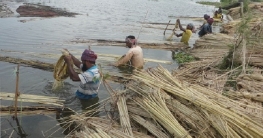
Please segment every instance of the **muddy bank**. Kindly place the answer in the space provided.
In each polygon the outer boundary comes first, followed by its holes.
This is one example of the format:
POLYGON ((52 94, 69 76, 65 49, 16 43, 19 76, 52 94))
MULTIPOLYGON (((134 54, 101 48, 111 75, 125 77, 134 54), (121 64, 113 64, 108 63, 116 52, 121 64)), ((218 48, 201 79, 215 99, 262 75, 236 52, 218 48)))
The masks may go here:
POLYGON ((27 2, 27 4, 19 6, 16 10, 20 15, 22 17, 53 17, 57 16, 74 17, 75 15, 79 15, 77 13, 69 12, 63 10, 59 8, 55 8, 48 6, 39 5, 35 4, 28 4, 27 2))
POLYGON ((10 17, 14 15, 14 12, 12 11, 11 10, 6 4, 0 2, 0 18, 10 17))
MULTIPOLYGON (((158 43, 160 42, 153 43, 139 42, 139 44, 137 44, 143 48, 148 49, 157 49, 172 50, 176 50, 190 48, 182 43, 171 42, 167 41, 167 43, 158 43)), ((97 39, 90 39, 84 40, 77 39, 69 41, 72 43, 85 43, 90 44, 96 46, 118 46, 123 47, 125 46, 125 42, 124 41, 116 40, 97 39)))

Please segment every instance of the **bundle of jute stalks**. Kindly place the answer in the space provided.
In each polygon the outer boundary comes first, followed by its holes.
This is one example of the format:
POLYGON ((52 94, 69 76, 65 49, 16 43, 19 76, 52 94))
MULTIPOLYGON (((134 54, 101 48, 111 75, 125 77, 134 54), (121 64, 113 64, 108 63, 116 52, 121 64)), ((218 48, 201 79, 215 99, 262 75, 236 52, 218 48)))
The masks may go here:
POLYGON ((193 49, 189 50, 189 53, 197 59, 196 61, 181 64, 178 70, 173 70, 173 74, 180 78, 182 80, 187 80, 187 81, 195 84, 199 84, 205 86, 209 86, 210 88, 222 91, 225 83, 227 79, 227 75, 225 75, 221 77, 225 72, 224 71, 218 72, 216 68, 222 62, 224 57, 228 54, 230 47, 235 41, 233 37, 224 34, 217 33, 213 34, 206 35, 200 38, 195 42, 194 47, 193 49))
MULTIPOLYGON (((247 44, 246 47, 245 56, 246 64, 253 66, 262 67, 263 67, 263 54, 262 56, 263 52, 263 44, 259 42, 261 41, 260 40, 254 44, 252 43, 247 44)), ((243 50, 241 46, 237 48, 235 52, 235 62, 240 63, 242 63, 244 57, 242 57, 243 55, 243 50)))
MULTIPOLYGON (((243 20, 240 19, 236 19, 238 20, 231 21, 222 25, 222 28, 220 30, 221 33, 224 33, 232 36, 237 33, 237 28, 241 25, 241 21, 243 20)), ((253 18, 249 20, 248 21, 247 25, 249 30, 251 30, 251 34, 253 34, 258 31, 262 31, 261 26, 262 22, 262 18, 260 17, 256 17, 254 18, 253 18)))
MULTIPOLYGON (((263 116, 259 117, 246 110, 255 108, 254 106, 233 100, 220 94, 215 91, 206 88, 199 85, 192 85, 187 82, 179 80, 175 77, 166 69, 160 66, 158 67, 139 71, 135 71, 128 84, 126 84, 126 90, 118 91, 108 88, 111 94, 110 98, 100 104, 101 106, 98 110, 102 116, 94 117, 87 116, 87 113, 72 115, 71 117, 70 123, 75 123, 77 132, 71 132, 72 136, 83 137, 87 136, 94 137, 115 137, 119 138, 126 137, 155 137, 162 138, 175 137, 173 138, 185 137, 189 138, 196 137, 208 138, 213 137, 219 138, 224 137, 236 138, 237 137, 250 137, 252 138, 263 137, 263 116)), ((258 111, 263 111, 263 108, 256 107, 258 111)), ((109 85, 104 86, 109 87, 109 85)))
POLYGON ((239 90, 240 91, 255 93, 263 93, 263 78, 262 74, 241 74, 243 75, 239 75, 237 79, 237 87, 239 90))
MULTIPOLYGON (((250 3, 248 6, 248 10, 254 14, 252 15, 258 16, 256 17, 260 17, 262 13, 263 9, 262 10, 263 5, 262 1, 261 3, 250 3)), ((226 14, 232 15, 230 16, 234 19, 237 19, 241 17, 240 11, 241 13, 241 9, 240 7, 236 7, 234 8, 229 9, 228 13, 226 14)), ((247 12, 245 8, 244 11, 245 12, 247 12)))
POLYGON ((234 43, 235 42, 234 37, 227 35, 219 33, 214 33, 216 34, 209 34, 204 36, 197 40, 196 41, 194 45, 194 49, 192 51, 191 49, 191 54, 196 57, 202 60, 203 59, 212 59, 224 57, 225 54, 229 51, 230 47, 230 45, 234 43))

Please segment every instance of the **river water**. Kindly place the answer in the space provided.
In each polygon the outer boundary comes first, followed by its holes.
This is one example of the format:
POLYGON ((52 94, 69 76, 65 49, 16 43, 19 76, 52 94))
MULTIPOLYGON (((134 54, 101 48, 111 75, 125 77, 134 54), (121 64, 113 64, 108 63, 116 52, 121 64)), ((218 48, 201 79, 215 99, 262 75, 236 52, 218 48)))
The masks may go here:
MULTIPOLYGON (((139 36, 139 42, 158 42, 162 43, 166 42, 163 35, 163 29, 141 27, 143 23, 166 23, 170 20, 175 23, 176 19, 180 17, 184 28, 187 23, 191 22, 196 26, 202 25, 201 21, 192 20, 190 17, 201 17, 206 13, 211 15, 215 8, 212 6, 208 6, 197 4, 195 0, 135 0, 131 1, 123 0, 80 0, 76 1, 66 0, 18 0, 16 1, 10 1, 6 2, 15 13, 15 16, 20 15, 14 11, 20 5, 24 3, 33 3, 46 5, 64 9, 71 12, 75 12, 81 14, 74 17, 62 17, 48 18, 26 17, 13 17, 0 19, 0 55, 33 60, 37 60, 50 63, 55 63, 59 55, 62 48, 66 48, 75 55, 80 55, 83 50, 89 46, 97 53, 102 54, 108 54, 121 55, 125 54, 128 49, 124 47, 117 47, 109 45, 101 46, 96 46, 96 43, 74 43, 70 41, 75 40, 103 39, 110 40, 124 40, 125 36, 130 35, 139 36), (28 22, 19 22, 24 19, 28 22)), ((61 92, 52 92, 51 88, 53 80, 52 72, 45 71, 22 66, 20 69, 19 89, 21 93, 51 96, 55 96, 69 100, 65 105, 77 111, 82 111, 82 105, 78 99, 74 99, 74 93, 79 84, 67 79, 65 82, 65 86, 61 92)), ((28 137, 46 137, 55 131, 60 128, 54 114, 49 115, 19 116, 19 124, 28 137)), ((15 92, 15 77, 14 72, 15 64, 0 62, 0 92, 15 92)), ((171 51, 163 50, 143 49, 144 57, 153 59, 169 61, 173 64, 160 64, 170 70, 175 69, 179 66, 171 57, 171 51)), ((1 117, 1 137, 8 137, 15 127, 14 137, 21 136, 17 128, 17 122, 11 119, 11 116, 1 117)), ((106 65, 115 59, 107 59, 99 57, 97 62, 103 64, 102 68, 104 72, 121 72, 119 69, 106 65)), ((109 96, 104 87, 100 87, 99 100, 101 101, 109 96)), ((192 46, 198 37, 196 33, 190 38, 190 46, 192 46)), ((153 67, 159 64, 155 62, 146 62, 145 67, 153 67)), ((63 137, 62 128, 51 136, 63 137)), ((1 101, 1 105, 13 105, 13 101, 1 101)), ((121 89, 120 85, 112 83, 112 87, 116 89, 121 89)), ((213 28, 216 33, 220 30, 215 24, 213 28)), ((173 37, 173 42, 179 42, 180 38, 173 37)), ((171 35, 171 31, 167 30, 167 36, 171 35)), ((28 103, 19 103, 23 105, 33 105, 28 103)), ((204 0, 207 1, 217 1, 215 0, 204 0)))

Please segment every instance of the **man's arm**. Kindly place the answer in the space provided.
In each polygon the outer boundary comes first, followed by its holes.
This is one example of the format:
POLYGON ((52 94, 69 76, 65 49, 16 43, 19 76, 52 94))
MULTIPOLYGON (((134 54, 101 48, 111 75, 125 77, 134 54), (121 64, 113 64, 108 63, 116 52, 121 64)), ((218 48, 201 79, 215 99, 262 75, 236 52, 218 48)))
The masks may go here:
POLYGON ((187 30, 183 28, 181 24, 179 19, 177 19, 177 20, 180 30, 185 32, 187 30))
POLYGON ((74 56, 71 54, 70 54, 74 64, 76 67, 80 68, 80 66, 81 62, 74 56))
POLYGON ((130 59, 131 61, 132 55, 133 57, 133 53, 130 49, 125 56, 124 56, 114 64, 114 66, 118 66, 126 64, 130 59))
POLYGON ((180 37, 184 34, 182 33, 178 34, 175 35, 178 37, 180 37))
POLYGON ((72 58, 70 55, 69 56, 65 56, 64 59, 67 65, 67 71, 69 74, 71 80, 74 81, 80 81, 80 79, 77 73, 74 71, 73 66, 71 66, 72 58))
POLYGON ((75 66, 79 68, 80 68, 80 66, 81 62, 74 56, 67 50, 69 49, 63 49, 68 52, 72 59, 75 66))

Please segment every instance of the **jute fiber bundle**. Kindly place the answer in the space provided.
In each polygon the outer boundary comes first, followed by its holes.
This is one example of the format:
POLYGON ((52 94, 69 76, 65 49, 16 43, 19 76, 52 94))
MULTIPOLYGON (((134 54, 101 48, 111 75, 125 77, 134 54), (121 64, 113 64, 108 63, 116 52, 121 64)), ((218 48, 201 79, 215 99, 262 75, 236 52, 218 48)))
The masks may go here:
POLYGON ((173 40, 172 39, 175 34, 175 32, 174 32, 176 28, 180 27, 179 26, 179 23, 176 21, 174 29, 171 31, 173 31, 172 34, 165 40, 171 41, 169 40, 173 40))
MULTIPOLYGON (((52 90, 56 90, 62 87, 63 87, 63 81, 68 78, 69 74, 67 72, 67 65, 64 60, 64 56, 70 55, 69 54, 69 52, 65 50, 62 50, 62 54, 54 66, 54 70, 53 74, 54 80, 55 78, 52 88, 52 90)), ((73 62, 71 64, 73 67, 73 62)))

